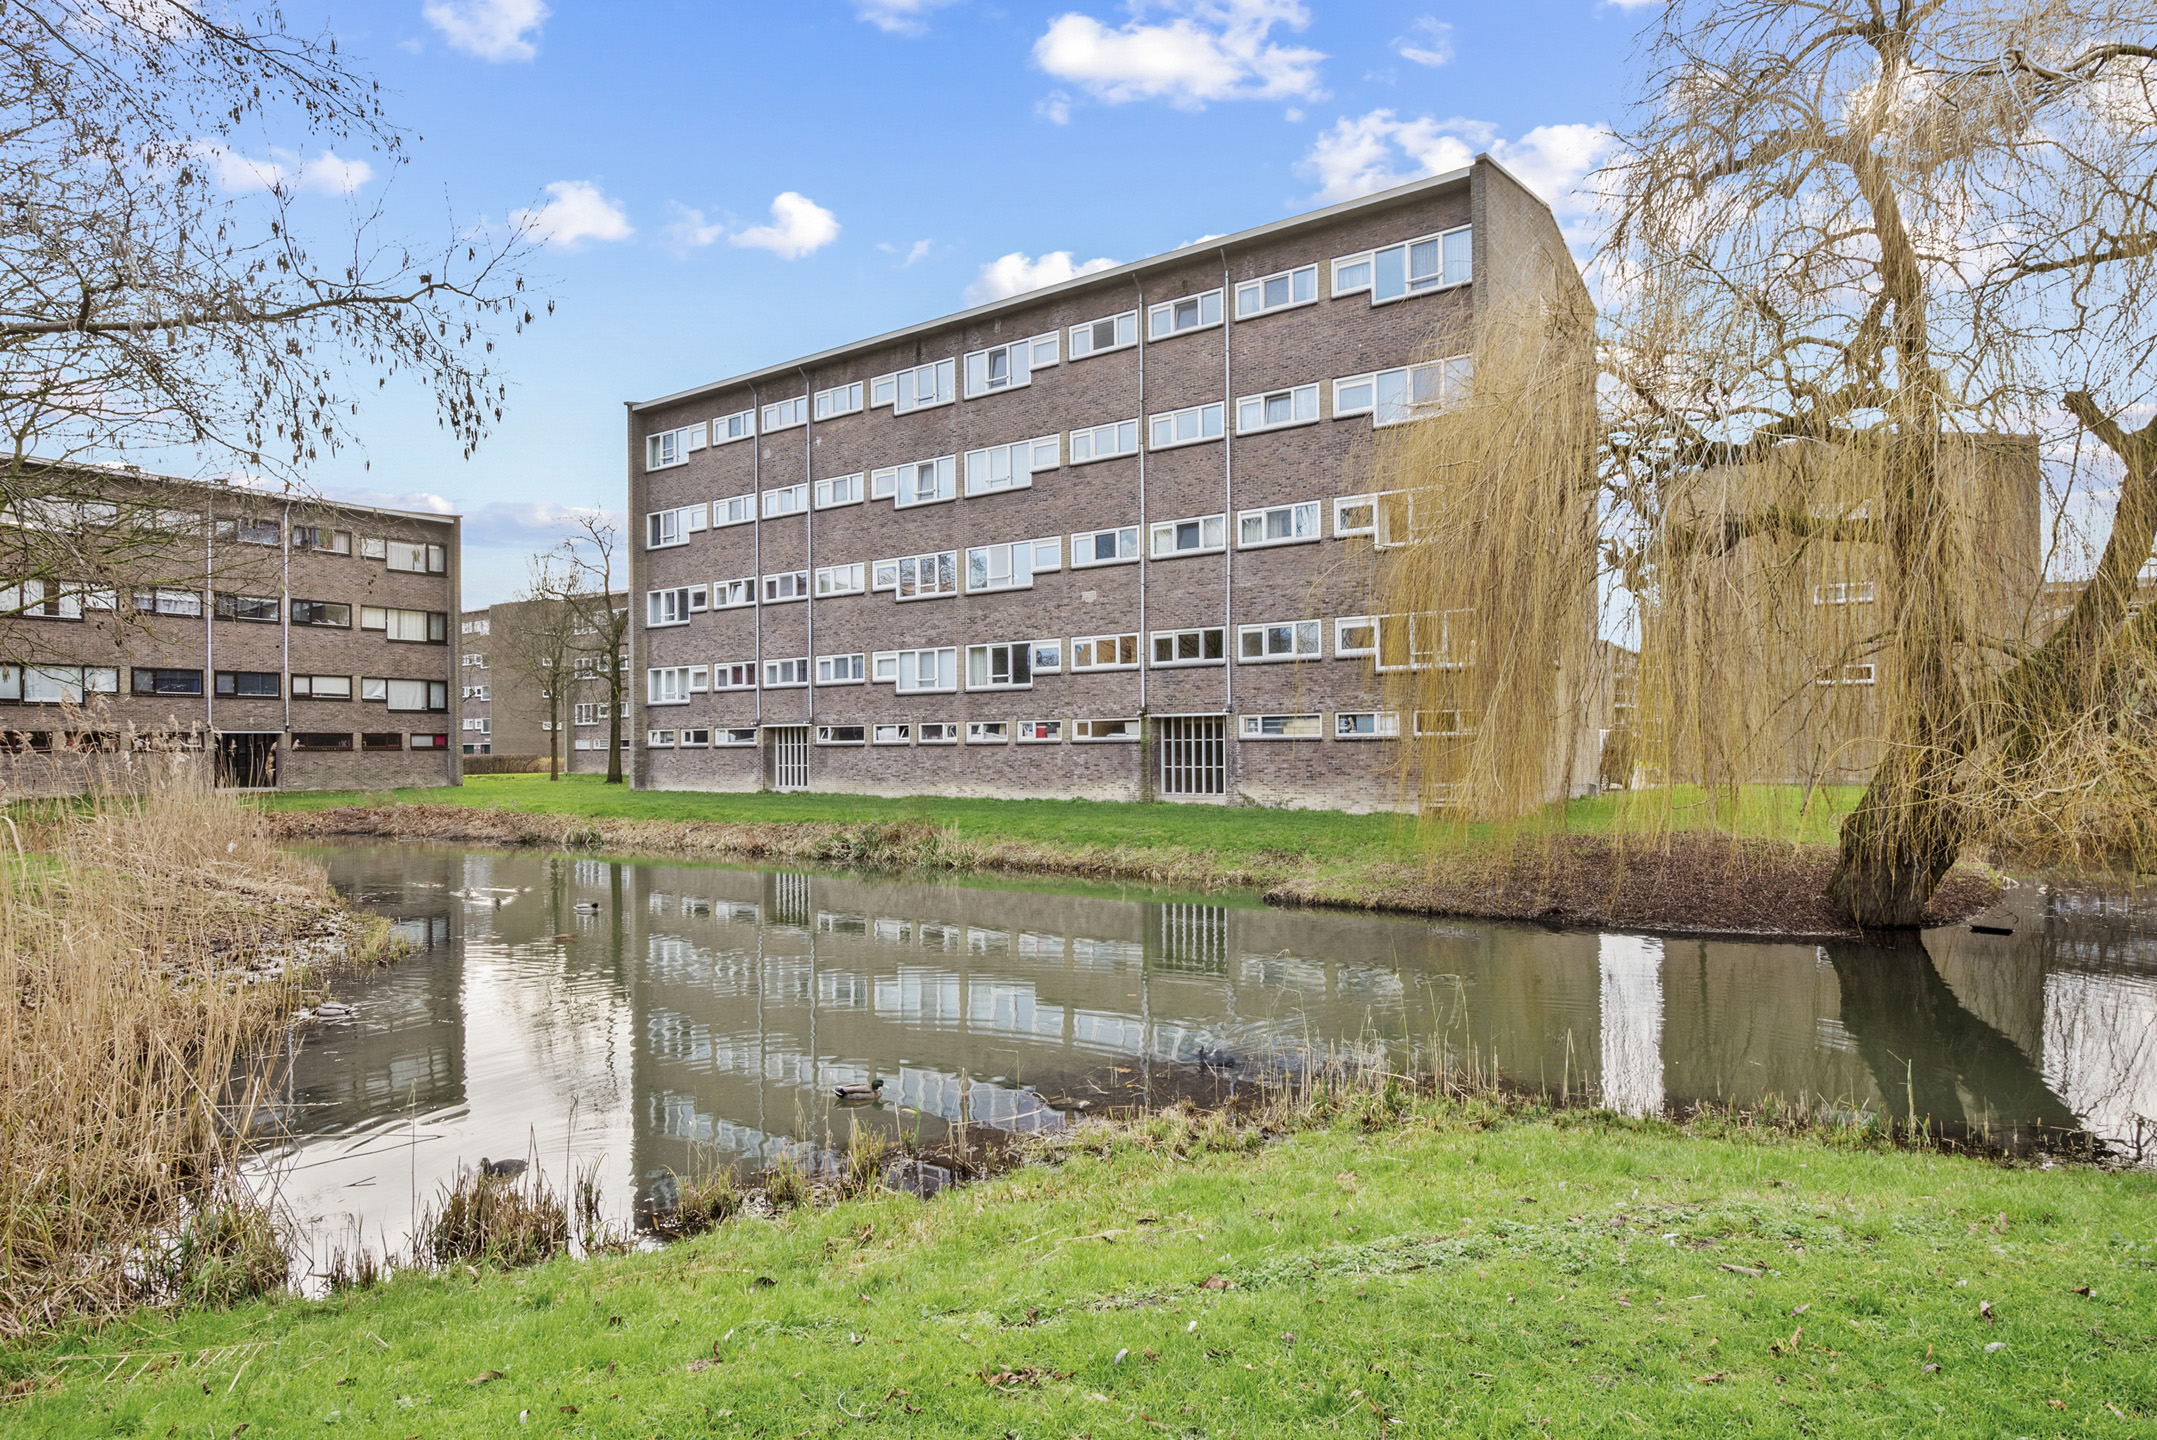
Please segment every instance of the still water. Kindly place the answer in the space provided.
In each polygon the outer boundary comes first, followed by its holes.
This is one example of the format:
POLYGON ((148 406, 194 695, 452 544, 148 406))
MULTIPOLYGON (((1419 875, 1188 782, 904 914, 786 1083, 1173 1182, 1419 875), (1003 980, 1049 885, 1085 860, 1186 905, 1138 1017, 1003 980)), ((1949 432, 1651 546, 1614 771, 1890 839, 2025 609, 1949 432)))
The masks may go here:
POLYGON ((331 981, 351 1014, 297 1031, 278 1114, 289 1138, 262 1162, 317 1235, 398 1246, 439 1185, 483 1157, 531 1157, 552 1177, 595 1162, 612 1208, 626 1215, 670 1172, 763 1164, 792 1148, 842 1144, 853 1122, 903 1128, 934 1144, 956 1123, 1011 1131, 1056 1126, 1087 1103, 1233 1087, 1267 1062, 1343 1045, 1383 1046, 1397 1062, 1426 1066, 1442 1051, 1519 1085, 1590 1089, 1633 1113, 1766 1098, 1925 1120, 1944 1133, 2083 1129, 2113 1140, 2142 1134, 2157 1115, 2157 933, 2024 890, 1984 921, 2013 935, 1942 929, 1905 948, 1665 939, 1508 925, 1270 909, 1251 900, 1103 888, 1036 891, 976 880, 943 883, 408 846, 313 851, 354 901, 394 918, 415 952, 398 964, 331 981), (832 1086, 885 1079, 882 1103, 868 1110, 834 1109, 832 1086), (1200 1049, 1237 1056, 1235 1067, 1200 1067, 1200 1049))

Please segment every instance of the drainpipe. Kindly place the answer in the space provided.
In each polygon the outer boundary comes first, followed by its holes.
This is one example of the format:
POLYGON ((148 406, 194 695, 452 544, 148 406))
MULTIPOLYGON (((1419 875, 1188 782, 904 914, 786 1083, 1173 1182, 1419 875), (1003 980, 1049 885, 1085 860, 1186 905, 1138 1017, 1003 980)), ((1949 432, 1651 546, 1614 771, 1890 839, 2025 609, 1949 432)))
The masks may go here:
POLYGON ((813 734, 816 712, 814 621, 814 549, 813 408, 810 403, 811 388, 808 374, 802 367, 796 366, 803 383, 804 425, 804 484, 810 507, 804 511, 805 535, 805 564, 810 576, 810 586, 805 597, 806 619, 805 661, 809 667, 808 722, 813 734))
MULTIPOLYGON (((214 618, 215 602, 214 537, 216 514, 214 505, 206 505, 205 552, 205 603, 203 611, 205 630, 205 670, 208 683, 205 690, 204 744, 213 767, 213 784, 215 759, 214 691, 214 618)), ((155 592, 153 587, 153 612, 155 607, 155 592)), ((116 612, 118 603, 116 594, 115 601, 116 612)))
POLYGON ((754 573, 751 578, 753 645, 753 717, 759 731, 758 742, 761 751, 762 705, 762 607, 761 530, 762 490, 761 483, 761 450, 764 442, 759 391, 753 383, 750 387, 752 402, 751 410, 753 434, 752 455, 752 560, 754 573))
MULTIPOLYGON (((292 725, 290 682, 290 614, 289 566, 291 550, 289 521, 292 508, 288 499, 284 507, 280 538, 282 557, 280 606, 281 610, 281 691, 283 698, 284 726, 288 749, 291 743, 292 725)), ((278 775, 279 789, 282 778, 278 775)))
POLYGON ((1150 561, 1150 535, 1147 523, 1146 496, 1146 463, 1150 437, 1149 419, 1146 408, 1145 359, 1150 342, 1147 311, 1142 279, 1136 273, 1132 276, 1138 297, 1136 324, 1138 363, 1138 449, 1139 646, 1140 797, 1143 802, 1154 799, 1153 768, 1153 727, 1149 712, 1150 635, 1147 626, 1147 584, 1150 561))
POLYGON ((1233 449, 1236 415, 1231 408, 1236 403, 1232 378, 1233 283, 1226 249, 1219 249, 1223 271, 1224 482, 1224 626, 1224 739, 1224 804, 1237 794, 1236 780, 1240 769, 1240 750, 1229 730, 1235 725, 1234 677, 1237 658, 1230 645, 1234 637, 1233 610, 1233 563, 1236 550, 1236 515, 1233 499, 1233 449))

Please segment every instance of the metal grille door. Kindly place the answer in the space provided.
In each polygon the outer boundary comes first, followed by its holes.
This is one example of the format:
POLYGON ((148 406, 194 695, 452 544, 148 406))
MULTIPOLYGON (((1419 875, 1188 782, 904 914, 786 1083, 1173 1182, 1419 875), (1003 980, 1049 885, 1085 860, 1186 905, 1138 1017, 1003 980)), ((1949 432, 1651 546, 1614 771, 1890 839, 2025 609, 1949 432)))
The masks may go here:
POLYGON ((810 733, 807 726, 794 727, 774 727, 773 783, 776 790, 783 791, 807 790, 809 783, 810 733))
POLYGON ((1225 718, 1217 716, 1188 716, 1159 719, 1160 793, 1172 796, 1222 795, 1225 791, 1225 718))

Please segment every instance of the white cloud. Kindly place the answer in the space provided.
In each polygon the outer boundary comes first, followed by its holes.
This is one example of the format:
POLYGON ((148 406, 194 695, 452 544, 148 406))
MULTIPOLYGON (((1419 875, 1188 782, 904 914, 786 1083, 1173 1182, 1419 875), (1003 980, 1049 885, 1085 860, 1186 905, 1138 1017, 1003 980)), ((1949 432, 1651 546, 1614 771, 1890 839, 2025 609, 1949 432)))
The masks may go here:
POLYGON ((1011 252, 982 267, 976 279, 966 289, 964 298, 967 305, 979 305, 1111 268, 1118 262, 1103 257, 1075 263, 1071 251, 1056 251, 1032 259, 1022 252, 1011 252))
POLYGON ((1490 124, 1458 117, 1441 121, 1427 116, 1404 120, 1383 107, 1359 117, 1343 117, 1317 140, 1298 168, 1319 182, 1319 199, 1338 201, 1376 192, 1422 176, 1464 168, 1479 150, 1486 150, 1563 215, 1586 210, 1590 201, 1576 189, 1607 151, 1608 139, 1602 127, 1585 124, 1539 126, 1512 142, 1501 138, 1490 124))
POLYGON ((730 237, 730 243, 738 247, 766 249, 787 260, 803 258, 835 240, 841 228, 833 214, 797 192, 789 191, 776 196, 771 205, 773 224, 746 229, 730 237))
POLYGON ((229 193, 243 194, 278 188, 328 194, 351 194, 374 177, 371 166, 364 160, 346 160, 327 149, 312 159, 281 149, 273 149, 267 159, 256 159, 219 145, 198 144, 190 152, 211 166, 220 188, 229 193))
POLYGON ((588 240, 608 242, 628 239, 635 233, 617 202, 607 199, 595 185, 584 181, 560 181, 549 184, 545 192, 551 197, 542 207, 511 212, 510 221, 519 232, 546 245, 574 251, 588 240))
POLYGON ((528 61, 536 58, 538 32, 551 12, 543 0, 426 0, 422 14, 451 47, 490 61, 528 61))
POLYGON ((711 245, 724 236, 727 227, 723 222, 707 221, 702 211, 669 201, 669 207, 675 216, 667 225, 664 232, 669 242, 677 248, 699 248, 711 245))
POLYGON ((1426 14, 1413 22, 1410 35, 1398 37, 1392 42, 1392 49, 1403 58, 1417 64, 1435 68, 1449 63, 1454 57, 1451 25, 1426 14))
MULTIPOLYGON (((934 240, 928 238, 916 240, 905 252, 900 262, 901 269, 909 267, 931 254, 934 240)), ((887 254, 900 255, 901 251, 898 245, 887 242, 880 242, 876 248, 887 254)))
POLYGON ((927 33, 926 16, 932 11, 956 3, 958 0, 856 0, 856 17, 889 33, 916 36, 927 33))
MULTIPOLYGON (((1173 16, 1163 24, 1134 19, 1113 30, 1090 16, 1071 11, 1055 17, 1033 48, 1034 61, 1049 75, 1073 83, 1106 104, 1161 98, 1180 109, 1199 109, 1209 101, 1323 97, 1317 69, 1325 54, 1314 49, 1269 43, 1274 26, 1300 31, 1310 23, 1310 11, 1297 0, 1160 0, 1155 7, 1173 16)), ((1068 100, 1048 101, 1047 117, 1060 123, 1068 114, 1068 100)))

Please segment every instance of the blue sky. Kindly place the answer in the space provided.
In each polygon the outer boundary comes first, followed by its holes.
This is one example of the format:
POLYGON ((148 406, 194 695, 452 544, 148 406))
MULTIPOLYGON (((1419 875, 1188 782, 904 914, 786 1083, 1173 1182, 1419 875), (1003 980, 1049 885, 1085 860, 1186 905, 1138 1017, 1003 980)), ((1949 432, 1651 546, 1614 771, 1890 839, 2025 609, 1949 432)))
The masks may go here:
POLYGON ((327 224, 348 204, 386 198, 394 227, 416 238, 441 237, 450 224, 525 222, 543 242, 533 268, 557 312, 499 350, 513 389, 499 430, 470 461, 437 429, 424 396, 394 390, 361 410, 364 448, 320 465, 313 479, 328 493, 467 514, 467 605, 511 598, 528 554, 556 540, 565 508, 621 505, 625 449, 622 405, 1062 278, 1088 263, 1123 262, 1438 170, 1488 148, 1577 219, 1568 191, 1600 154, 1599 127, 1619 118, 1632 39, 1646 9, 1591 0, 1475 6, 1239 0, 999 5, 977 0, 803 0, 781 5, 502 0, 398 0, 319 10, 347 54, 384 81, 393 118, 414 135, 412 161, 393 177, 304 154, 301 190, 327 224))

